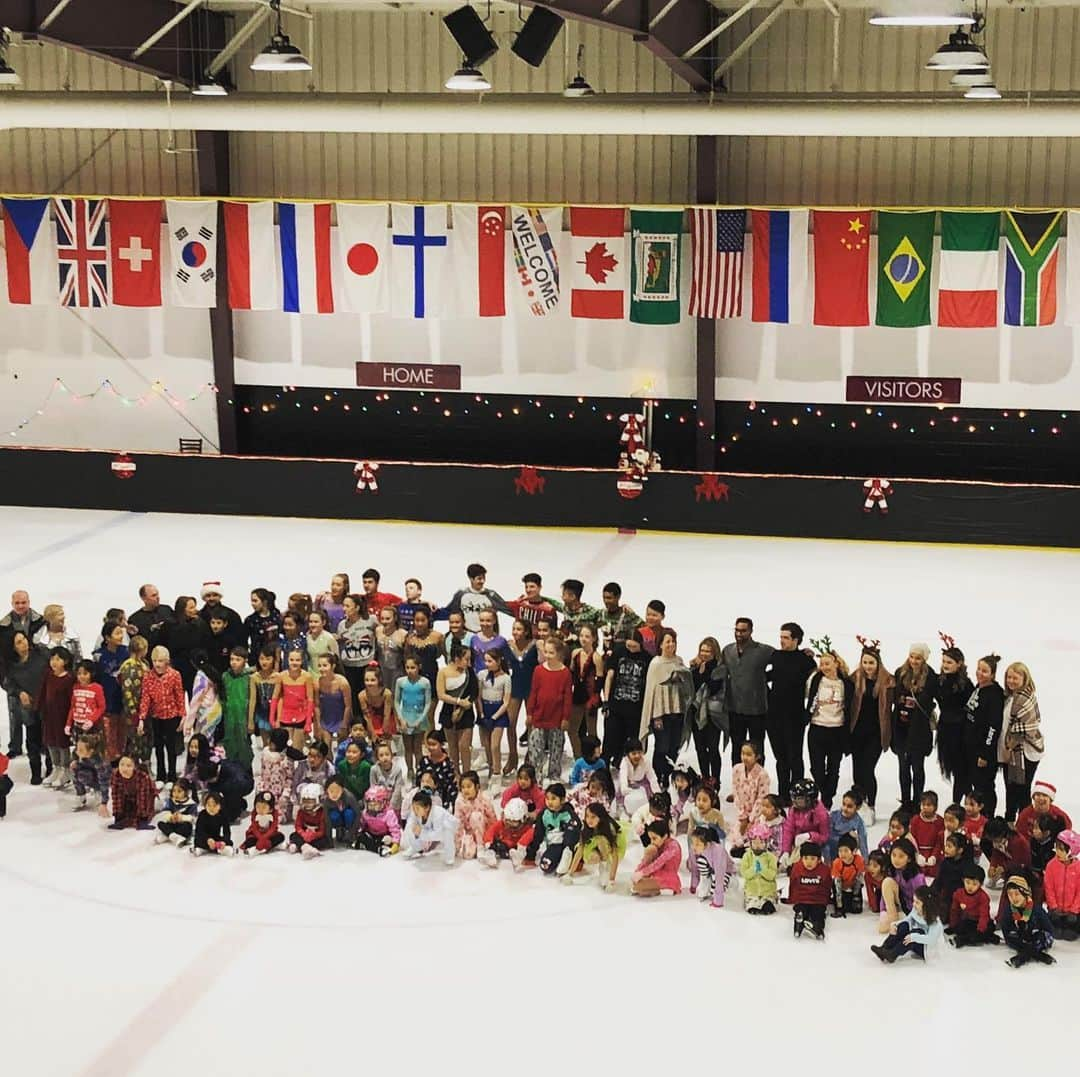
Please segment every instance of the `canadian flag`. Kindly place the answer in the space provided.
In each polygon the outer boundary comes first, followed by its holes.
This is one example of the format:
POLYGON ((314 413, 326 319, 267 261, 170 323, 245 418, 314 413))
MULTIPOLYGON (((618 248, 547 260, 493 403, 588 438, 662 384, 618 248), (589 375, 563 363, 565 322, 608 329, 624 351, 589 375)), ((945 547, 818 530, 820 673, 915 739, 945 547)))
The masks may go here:
POLYGON ((507 212, 506 206, 486 205, 476 206, 455 204, 452 208, 452 258, 460 308, 473 316, 486 317, 502 317, 506 315, 507 212))
POLYGON ((109 199, 110 237, 110 269, 112 277, 112 301, 116 306, 155 307, 162 305, 161 276, 161 240, 163 204, 161 200, 133 200, 109 199))
POLYGON ((571 316, 576 318, 623 319, 625 311, 626 273, 625 209, 619 208, 570 207, 571 254, 570 261, 571 316))

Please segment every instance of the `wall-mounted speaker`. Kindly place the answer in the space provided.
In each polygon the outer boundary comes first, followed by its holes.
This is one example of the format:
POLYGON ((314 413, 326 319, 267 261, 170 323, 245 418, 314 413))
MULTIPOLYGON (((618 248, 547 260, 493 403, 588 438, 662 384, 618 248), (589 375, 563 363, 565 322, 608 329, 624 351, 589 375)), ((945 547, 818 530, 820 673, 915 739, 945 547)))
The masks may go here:
POLYGON ((564 24, 564 18, 545 7, 534 7, 518 34, 510 50, 533 67, 540 67, 564 24))
POLYGON ((498 46, 494 38, 474 8, 468 4, 444 16, 443 20, 469 66, 479 66, 492 57, 498 50, 498 46))

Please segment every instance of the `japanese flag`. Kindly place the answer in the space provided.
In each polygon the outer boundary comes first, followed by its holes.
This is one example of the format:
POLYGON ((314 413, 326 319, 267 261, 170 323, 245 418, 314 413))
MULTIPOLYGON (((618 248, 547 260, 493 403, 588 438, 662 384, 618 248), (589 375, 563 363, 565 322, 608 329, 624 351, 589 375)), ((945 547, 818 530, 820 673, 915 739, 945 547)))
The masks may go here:
POLYGON ((343 301, 341 309, 355 313, 372 313, 385 311, 388 305, 389 285, 388 233, 388 206, 384 203, 369 205, 337 203, 339 272, 343 301))

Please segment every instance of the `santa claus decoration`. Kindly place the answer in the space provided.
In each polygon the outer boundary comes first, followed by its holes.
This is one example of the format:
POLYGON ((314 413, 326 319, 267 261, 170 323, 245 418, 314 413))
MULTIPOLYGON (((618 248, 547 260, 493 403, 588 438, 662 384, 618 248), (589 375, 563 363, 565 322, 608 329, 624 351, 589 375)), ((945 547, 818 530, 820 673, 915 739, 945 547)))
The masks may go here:
POLYGON ((660 469, 660 456, 646 446, 644 434, 645 416, 637 413, 626 413, 619 417, 624 426, 620 439, 621 449, 617 465, 620 475, 617 481, 617 490, 622 497, 629 499, 637 498, 641 493, 650 472, 660 469))
POLYGON ((864 513, 870 514, 876 506, 882 514, 888 514, 888 497, 892 491, 892 485, 889 480, 882 478, 869 478, 862 484, 866 492, 863 509, 864 513))
POLYGON ((130 479, 134 476, 137 469, 136 463, 125 453, 118 453, 111 462, 110 467, 113 474, 117 479, 124 480, 130 479))
POLYGON ((354 466, 354 475, 357 480, 355 489, 357 493, 368 491, 378 494, 378 485, 376 473, 380 466, 377 462, 361 461, 354 466))

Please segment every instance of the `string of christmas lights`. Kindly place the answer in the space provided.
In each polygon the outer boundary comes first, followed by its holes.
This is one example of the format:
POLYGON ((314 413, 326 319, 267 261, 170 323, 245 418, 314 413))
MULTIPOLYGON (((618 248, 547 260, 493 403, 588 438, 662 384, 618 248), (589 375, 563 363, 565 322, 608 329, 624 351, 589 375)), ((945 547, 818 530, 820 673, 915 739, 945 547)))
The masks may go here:
POLYGON ((109 379, 102 380, 92 392, 77 393, 60 378, 56 377, 40 405, 14 428, 7 432, 8 437, 14 438, 35 419, 44 415, 54 398, 69 400, 75 404, 94 399, 103 392, 109 394, 125 407, 145 406, 147 402, 155 398, 163 399, 171 406, 182 412, 186 403, 193 402, 209 392, 218 393, 218 386, 213 383, 206 383, 195 392, 185 398, 175 395, 159 380, 155 380, 145 393, 137 397, 128 397, 115 388, 109 379))

